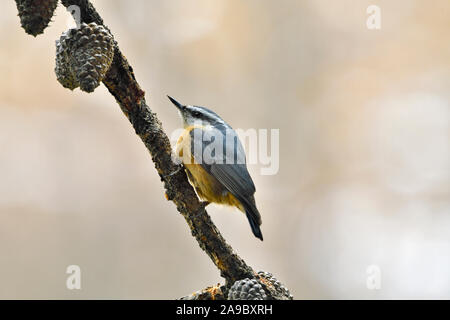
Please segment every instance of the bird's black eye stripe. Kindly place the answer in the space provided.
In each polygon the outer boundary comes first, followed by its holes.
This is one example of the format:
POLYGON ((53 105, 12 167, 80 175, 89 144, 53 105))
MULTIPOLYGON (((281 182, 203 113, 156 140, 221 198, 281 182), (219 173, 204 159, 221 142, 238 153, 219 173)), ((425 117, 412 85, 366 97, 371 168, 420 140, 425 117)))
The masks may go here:
POLYGON ((201 115, 201 113, 197 111, 194 111, 192 112, 193 116, 198 117, 202 116, 201 115))

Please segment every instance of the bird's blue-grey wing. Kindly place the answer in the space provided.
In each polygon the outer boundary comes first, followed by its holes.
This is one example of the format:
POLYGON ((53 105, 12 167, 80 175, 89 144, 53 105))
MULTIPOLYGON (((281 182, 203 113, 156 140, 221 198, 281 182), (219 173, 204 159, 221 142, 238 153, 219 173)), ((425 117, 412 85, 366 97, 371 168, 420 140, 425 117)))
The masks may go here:
POLYGON ((230 192, 240 201, 246 201, 248 197, 255 193, 255 187, 246 167, 245 152, 238 138, 234 133, 226 134, 218 132, 212 132, 209 130, 201 128, 196 128, 190 131, 191 139, 191 152, 194 157, 195 162, 201 165, 206 171, 212 175, 230 192), (215 142, 216 149, 213 147, 215 142), (218 142, 220 139, 222 142, 218 142))
POLYGON ((245 154, 244 150, 237 136, 234 131, 229 131, 230 134, 211 133, 211 129, 196 128, 191 131, 191 152, 196 163, 200 164, 204 169, 214 177, 242 204, 254 235, 263 241, 263 237, 260 229, 261 221, 261 216, 256 207, 253 195, 255 192, 255 187, 246 167, 245 154), (222 142, 217 144, 218 140, 222 142))

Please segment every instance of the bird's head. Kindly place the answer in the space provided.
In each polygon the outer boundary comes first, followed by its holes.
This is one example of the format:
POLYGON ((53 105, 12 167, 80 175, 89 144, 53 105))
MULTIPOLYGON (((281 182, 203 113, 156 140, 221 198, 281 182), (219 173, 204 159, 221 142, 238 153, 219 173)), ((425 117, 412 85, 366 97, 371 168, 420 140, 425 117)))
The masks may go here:
POLYGON ((170 100, 176 107, 179 111, 179 113, 183 121, 184 127, 191 126, 196 124, 209 125, 214 125, 218 123, 224 123, 224 121, 214 112, 204 107, 187 105, 183 105, 171 97, 169 95, 168 97, 170 100))

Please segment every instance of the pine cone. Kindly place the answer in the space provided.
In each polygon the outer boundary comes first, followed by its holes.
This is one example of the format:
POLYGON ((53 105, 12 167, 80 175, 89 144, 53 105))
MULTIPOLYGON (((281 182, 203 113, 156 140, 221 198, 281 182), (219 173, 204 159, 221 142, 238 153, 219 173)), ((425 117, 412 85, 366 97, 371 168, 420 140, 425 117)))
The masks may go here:
POLYGON ((232 286, 229 291, 228 296, 228 300, 267 300, 267 296, 260 283, 255 279, 250 279, 246 278, 246 279, 236 281, 232 286))
POLYGON ((292 300, 293 296, 291 295, 289 290, 274 277, 271 273, 263 271, 258 271, 258 275, 263 279, 264 279, 270 283, 271 285, 277 292, 281 296, 288 298, 286 299, 292 300))
MULTIPOLYGON (((56 43, 56 62, 55 71, 58 81, 64 86, 62 87, 68 88, 72 90, 79 87, 79 83, 72 71, 69 62, 68 54, 61 42, 61 40, 57 40, 56 43)), ((61 37, 61 39, 64 37, 64 33, 61 37)))
POLYGON ((58 0, 16 0, 16 3, 22 27, 23 27, 26 33, 36 36, 43 33, 44 30, 48 25, 53 15, 58 3, 58 0))
POLYGON ((58 80, 63 86, 72 90, 79 86, 81 90, 88 92, 93 92, 103 79, 111 65, 114 55, 114 41, 112 36, 108 30, 104 27, 93 23, 88 24, 82 23, 79 29, 71 29, 62 34, 59 40, 56 41, 56 63, 55 72, 58 80))

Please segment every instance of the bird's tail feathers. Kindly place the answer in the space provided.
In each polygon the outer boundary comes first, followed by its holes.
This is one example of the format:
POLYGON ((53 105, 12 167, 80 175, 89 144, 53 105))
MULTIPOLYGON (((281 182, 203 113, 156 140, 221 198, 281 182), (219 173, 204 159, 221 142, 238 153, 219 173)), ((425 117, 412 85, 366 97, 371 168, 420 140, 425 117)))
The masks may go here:
POLYGON ((263 236, 260 228, 261 222, 261 218, 260 214, 255 205, 251 204, 246 201, 243 204, 247 218, 251 227, 253 234, 262 241, 263 240, 263 236))

